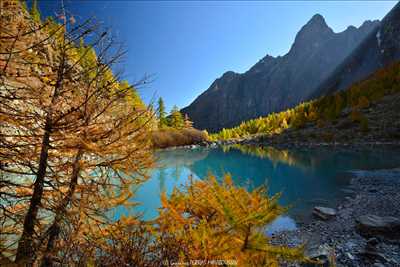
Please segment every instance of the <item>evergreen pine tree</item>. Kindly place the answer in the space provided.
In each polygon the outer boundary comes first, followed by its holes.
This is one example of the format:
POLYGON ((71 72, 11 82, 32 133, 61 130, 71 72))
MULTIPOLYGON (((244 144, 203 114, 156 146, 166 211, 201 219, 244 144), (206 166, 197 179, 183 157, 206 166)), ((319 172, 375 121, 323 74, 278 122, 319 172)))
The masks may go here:
POLYGON ((39 11, 38 6, 37 0, 33 0, 32 2, 32 6, 30 12, 32 18, 35 22, 40 23, 41 23, 41 15, 39 11))
POLYGON ((172 108, 170 116, 170 126, 176 128, 182 128, 184 125, 184 118, 182 114, 179 110, 179 109, 176 105, 172 108))
POLYGON ((161 128, 167 126, 168 122, 166 116, 165 107, 163 99, 160 97, 158 100, 158 106, 157 113, 159 121, 159 128, 161 128))

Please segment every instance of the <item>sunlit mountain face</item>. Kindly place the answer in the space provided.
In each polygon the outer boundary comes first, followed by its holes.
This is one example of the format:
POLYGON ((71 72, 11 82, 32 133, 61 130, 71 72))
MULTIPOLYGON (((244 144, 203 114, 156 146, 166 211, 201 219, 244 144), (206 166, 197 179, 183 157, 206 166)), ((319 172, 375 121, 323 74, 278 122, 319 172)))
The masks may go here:
POLYGON ((227 72, 221 77, 214 81, 211 86, 192 103, 181 111, 187 113, 194 123, 195 127, 208 130, 212 132, 237 125, 241 122, 291 107, 307 99, 316 89, 369 34, 379 25, 379 21, 366 21, 358 28, 350 26, 343 32, 336 33, 326 24, 325 20, 321 15, 317 14, 310 19, 299 31, 291 48, 287 54, 281 57, 266 56, 258 62, 246 72, 242 74, 227 72))

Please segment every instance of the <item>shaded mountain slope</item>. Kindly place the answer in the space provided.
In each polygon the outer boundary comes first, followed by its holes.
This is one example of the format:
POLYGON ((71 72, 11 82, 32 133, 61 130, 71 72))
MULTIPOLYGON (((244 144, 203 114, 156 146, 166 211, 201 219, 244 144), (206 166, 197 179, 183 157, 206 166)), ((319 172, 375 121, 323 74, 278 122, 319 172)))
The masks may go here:
POLYGON ((248 139, 254 139, 257 135, 277 143, 290 145, 297 142, 343 142, 347 143, 351 142, 400 141, 400 112, 398 103, 400 99, 400 61, 375 71, 367 79, 355 83, 346 90, 339 91, 331 95, 324 96, 312 101, 302 103, 291 109, 276 113, 260 118, 247 121, 234 128, 226 129, 210 136, 211 140, 248 139))
POLYGON ((236 125, 242 121, 268 114, 272 112, 280 111, 295 105, 308 97, 335 69, 360 43, 368 34, 378 26, 378 21, 367 21, 358 28, 351 26, 341 33, 334 33, 322 16, 317 14, 299 31, 289 52, 285 56, 274 57, 267 55, 244 74, 240 74, 232 72, 227 72, 213 82, 211 86, 191 104, 181 111, 187 114, 193 121, 196 128, 215 131, 236 125))
POLYGON ((335 92, 335 91, 345 89, 353 83, 367 77, 370 74, 379 69, 400 59, 400 4, 398 3, 388 14, 382 21, 367 37, 343 63, 339 65, 335 71, 321 84, 317 90, 310 95, 310 99, 335 92))

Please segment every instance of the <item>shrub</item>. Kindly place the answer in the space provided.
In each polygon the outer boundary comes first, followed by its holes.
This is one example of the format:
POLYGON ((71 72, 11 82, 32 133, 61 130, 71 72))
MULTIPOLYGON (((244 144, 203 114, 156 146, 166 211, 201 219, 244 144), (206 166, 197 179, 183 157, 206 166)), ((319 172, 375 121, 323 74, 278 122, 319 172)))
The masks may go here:
POLYGON ((207 133, 193 128, 185 128, 181 129, 169 128, 158 130, 152 132, 151 137, 154 148, 165 148, 169 147, 196 144, 200 143, 200 142, 208 140, 207 133))

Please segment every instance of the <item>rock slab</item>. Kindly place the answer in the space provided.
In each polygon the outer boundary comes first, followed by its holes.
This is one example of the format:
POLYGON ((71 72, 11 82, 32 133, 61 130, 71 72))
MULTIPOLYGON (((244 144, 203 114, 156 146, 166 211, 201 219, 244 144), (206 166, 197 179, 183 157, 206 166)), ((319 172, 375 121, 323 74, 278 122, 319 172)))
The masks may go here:
POLYGON ((335 209, 326 207, 322 207, 318 206, 313 208, 313 215, 319 218, 320 219, 324 220, 328 220, 332 218, 333 217, 335 217, 337 213, 335 209))
POLYGON ((323 245, 316 246, 312 246, 306 250, 305 254, 312 262, 305 263, 301 264, 301 267, 328 267, 332 265, 331 259, 334 252, 334 251, 330 246, 326 244, 321 244, 323 245))
POLYGON ((382 217, 368 214, 369 215, 363 215, 356 219, 356 226, 359 233, 363 236, 368 237, 379 236, 383 236, 392 239, 400 239, 400 219, 395 217, 389 216, 382 217))

